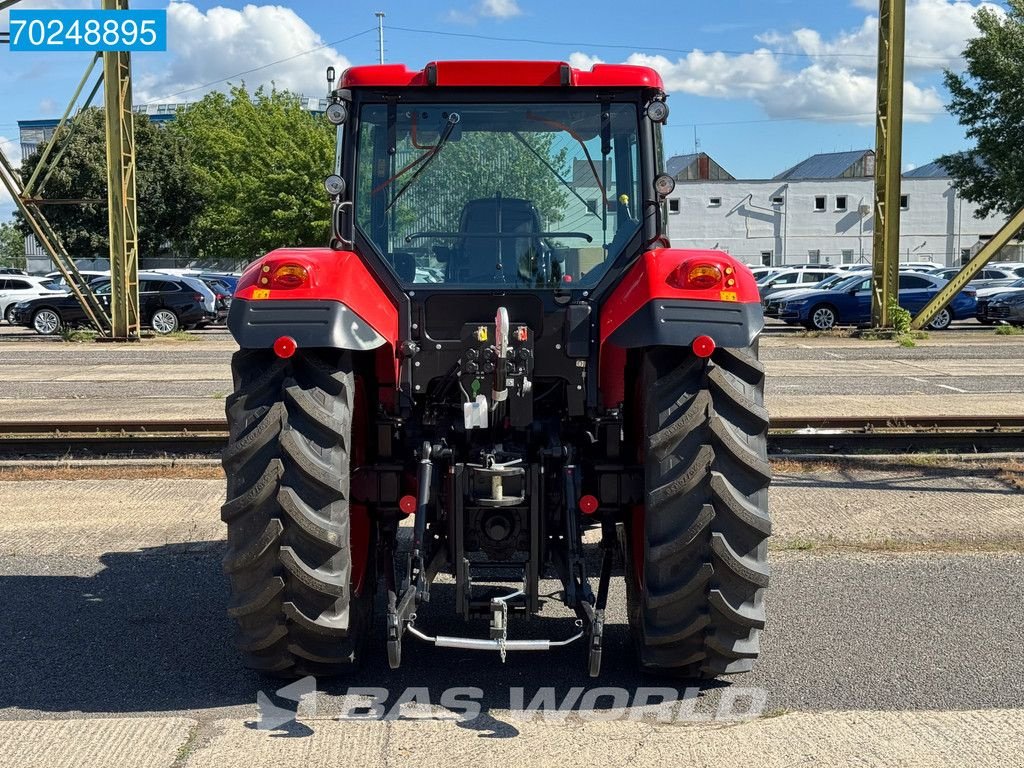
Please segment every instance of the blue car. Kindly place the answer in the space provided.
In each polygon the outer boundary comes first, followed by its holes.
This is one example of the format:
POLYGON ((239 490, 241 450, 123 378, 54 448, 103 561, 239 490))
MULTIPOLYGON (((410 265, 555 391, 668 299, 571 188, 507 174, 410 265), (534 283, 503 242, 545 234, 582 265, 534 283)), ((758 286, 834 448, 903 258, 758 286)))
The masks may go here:
MULTIPOLYGON (((799 324, 813 330, 827 330, 839 325, 863 325, 871 322, 872 277, 858 274, 825 290, 807 290, 784 301, 778 307, 778 318, 790 324, 799 324)), ((947 281, 933 275, 901 271, 899 278, 898 303, 914 315, 931 300, 947 281)), ((948 328, 952 321, 974 317, 976 310, 976 291, 966 288, 958 294, 949 305, 935 317, 928 327, 937 330, 948 328)))

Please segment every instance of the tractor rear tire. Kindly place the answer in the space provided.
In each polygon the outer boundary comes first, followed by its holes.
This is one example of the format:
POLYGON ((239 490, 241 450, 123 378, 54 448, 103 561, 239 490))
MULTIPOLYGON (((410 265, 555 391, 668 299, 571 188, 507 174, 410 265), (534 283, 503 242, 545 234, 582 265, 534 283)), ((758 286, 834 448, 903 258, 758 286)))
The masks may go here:
POLYGON ((223 563, 232 588, 228 613, 237 623, 235 642, 250 668, 281 677, 334 675, 360 662, 372 624, 374 581, 373 544, 369 526, 356 526, 364 535, 350 544, 349 480, 356 392, 351 353, 326 350, 301 351, 284 360, 268 350, 241 350, 231 359, 235 388, 226 405, 230 437, 222 460, 229 487, 221 518, 228 524, 228 550, 223 563), (353 589, 353 546, 364 566, 360 590, 353 589))
POLYGON ((751 349, 716 349, 710 359, 701 359, 686 349, 660 347, 647 349, 640 354, 633 422, 634 442, 645 472, 645 504, 635 509, 626 527, 627 585, 628 614, 642 669, 694 679, 749 671, 759 653, 760 633, 765 623, 764 597, 768 582, 767 541, 771 525, 766 501, 771 469, 767 457, 768 416, 763 404, 764 373, 755 342, 751 349))

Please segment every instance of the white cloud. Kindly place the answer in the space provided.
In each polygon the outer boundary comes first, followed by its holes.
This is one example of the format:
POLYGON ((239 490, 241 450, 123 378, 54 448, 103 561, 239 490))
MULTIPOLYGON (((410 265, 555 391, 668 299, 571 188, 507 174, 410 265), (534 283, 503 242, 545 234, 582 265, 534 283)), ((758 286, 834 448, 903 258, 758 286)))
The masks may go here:
POLYGON ((479 15, 486 17, 491 17, 501 19, 509 18, 523 14, 516 0, 482 0, 479 6, 479 15))
POLYGON ((326 90, 324 75, 327 66, 334 66, 340 71, 349 65, 349 61, 333 47, 324 47, 324 41, 308 24, 291 9, 280 5, 247 5, 238 10, 217 6, 203 12, 189 2, 172 2, 168 7, 168 40, 173 56, 168 64, 136 76, 136 102, 145 103, 175 95, 172 100, 181 101, 199 99, 206 91, 225 88, 225 82, 202 88, 207 83, 231 76, 231 83, 244 82, 252 88, 273 81, 277 87, 315 96, 326 90), (238 76, 234 74, 258 67, 257 71, 238 76))
POLYGON ((469 8, 461 9, 449 9, 445 15, 445 22, 466 25, 475 25, 481 18, 491 18, 501 21, 522 15, 522 10, 518 4, 517 0, 482 0, 469 8))
MULTIPOLYGON (((674 61, 664 56, 635 52, 626 59, 626 63, 651 66, 661 74, 669 91, 722 99, 749 99, 758 104, 769 117, 869 123, 873 121, 876 93, 875 73, 878 26, 877 17, 870 15, 854 30, 841 32, 826 39, 817 30, 802 28, 786 34, 769 32, 757 37, 764 47, 751 53, 729 54, 696 50, 674 61), (805 54, 807 59, 786 55, 793 53, 805 54)), ((991 4, 961 0, 910 0, 908 7, 907 73, 904 98, 907 122, 928 122, 943 111, 943 100, 936 87, 915 81, 946 67, 955 67, 967 40, 978 34, 972 17, 981 6, 997 8, 991 4)), ((584 52, 574 52, 569 59, 573 66, 588 68, 601 60, 584 52)), ((857 8, 878 9, 876 0, 851 0, 857 8)))
MULTIPOLYGON (((1004 12, 999 6, 986 2, 970 2, 966 0, 910 0, 907 5, 906 42, 906 67, 909 72, 924 72, 959 66, 961 54, 968 40, 978 34, 972 18, 979 8, 985 7, 998 13, 1004 12)), ((760 42, 780 51, 805 53, 813 60, 826 60, 835 65, 862 71, 875 71, 878 34, 878 15, 868 15, 858 28, 841 32, 827 40, 814 29, 801 28, 785 35, 771 31, 757 37, 760 42)), ((854 0, 854 6, 877 11, 877 2, 854 0)))

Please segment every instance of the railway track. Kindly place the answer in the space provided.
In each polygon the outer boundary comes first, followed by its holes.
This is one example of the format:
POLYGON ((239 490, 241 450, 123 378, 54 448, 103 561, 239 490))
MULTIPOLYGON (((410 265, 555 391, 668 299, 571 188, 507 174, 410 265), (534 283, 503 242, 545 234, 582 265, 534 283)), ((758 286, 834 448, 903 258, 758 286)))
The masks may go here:
MULTIPOLYGON (((1024 451, 1024 420, 1023 416, 909 416, 901 418, 829 416, 773 419, 769 431, 769 450, 773 453, 960 452, 1024 451)), ((209 456, 218 454, 227 440, 226 423, 222 420, 168 420, 74 421, 49 423, 12 421, 0 422, 0 458, 65 456, 79 458, 106 456, 209 456)))

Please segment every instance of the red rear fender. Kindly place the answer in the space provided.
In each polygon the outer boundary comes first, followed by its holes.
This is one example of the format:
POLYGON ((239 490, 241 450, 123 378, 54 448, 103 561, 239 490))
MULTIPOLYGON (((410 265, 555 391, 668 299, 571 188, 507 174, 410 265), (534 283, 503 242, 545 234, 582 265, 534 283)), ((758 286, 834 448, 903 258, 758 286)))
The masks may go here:
POLYGON ((603 304, 600 311, 600 383, 604 405, 612 408, 623 400, 623 378, 626 349, 659 346, 689 347, 699 336, 709 336, 719 347, 746 347, 751 345, 764 326, 758 289, 750 269, 726 253, 718 251, 659 248, 645 252, 603 304))
POLYGON ((394 376, 399 333, 399 310, 356 253, 325 248, 283 248, 271 252, 248 266, 239 281, 229 313, 228 326, 241 348, 270 348, 282 336, 292 337, 298 348, 331 348, 364 351, 376 350, 378 374, 383 382, 385 370, 394 376))

